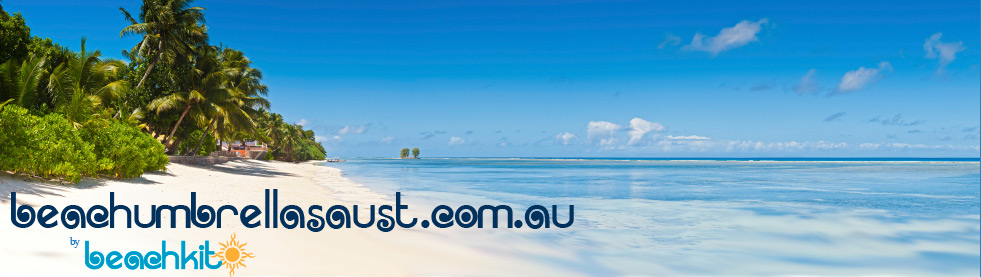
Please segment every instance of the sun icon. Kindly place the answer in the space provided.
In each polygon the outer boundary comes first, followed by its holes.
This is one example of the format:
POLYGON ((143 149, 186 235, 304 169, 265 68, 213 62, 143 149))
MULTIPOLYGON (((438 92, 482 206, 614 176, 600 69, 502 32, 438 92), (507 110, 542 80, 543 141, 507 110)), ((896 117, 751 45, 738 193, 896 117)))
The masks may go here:
POLYGON ((241 243, 236 240, 236 236, 233 232, 231 236, 231 240, 225 243, 219 242, 221 246, 220 251, 212 255, 211 257, 216 257, 230 269, 229 274, 230 277, 235 274, 235 270, 239 267, 247 267, 243 262, 246 258, 254 258, 254 254, 245 252, 244 248, 248 243, 241 243))

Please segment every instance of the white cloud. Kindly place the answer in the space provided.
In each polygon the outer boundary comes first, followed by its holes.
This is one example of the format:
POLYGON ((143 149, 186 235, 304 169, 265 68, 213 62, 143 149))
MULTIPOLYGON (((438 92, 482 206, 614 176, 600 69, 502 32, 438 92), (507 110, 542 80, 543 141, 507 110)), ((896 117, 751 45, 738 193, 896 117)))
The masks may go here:
POLYGON ((938 60, 938 73, 949 63, 956 59, 956 53, 966 50, 961 41, 953 42, 941 42, 942 33, 936 33, 925 40, 923 47, 926 52, 925 58, 938 60))
POLYGON ((465 143, 466 141, 465 139, 458 137, 454 136, 449 139, 448 145, 460 145, 465 143))
MULTIPOLYGON (((664 126, 655 122, 651 122, 638 118, 633 118, 627 127, 604 121, 593 121, 589 122, 587 131, 590 142, 595 144, 602 151, 634 151, 660 153, 752 153, 756 154, 765 153, 805 153, 847 151, 920 151, 934 150, 939 151, 969 151, 978 152, 981 148, 977 145, 932 145, 897 143, 859 143, 853 144, 845 142, 821 141, 764 141, 713 139, 708 137, 693 135, 659 135, 655 132, 666 130, 664 126), (626 132, 620 133, 624 128, 626 132)), ((562 142, 564 137, 570 140, 574 139, 574 134, 566 132, 562 132, 555 136, 555 141, 562 142)), ((887 119, 891 122, 899 122, 911 125, 917 121, 909 122, 897 119, 887 119)))
POLYGON ((613 136, 615 132, 623 128, 623 127, 617 124, 605 121, 590 121, 587 125, 587 138, 589 141, 593 141, 597 139, 601 140, 601 144, 603 144, 602 141, 608 141, 605 143, 611 144, 615 140, 613 136))
POLYGON ((343 138, 339 136, 330 136, 332 137, 321 136, 317 135, 319 136, 315 136, 315 141, 322 144, 329 145, 336 145, 340 144, 343 140, 343 138))
POLYGON ((367 127, 366 125, 354 126, 346 125, 338 131, 338 135, 357 134, 361 134, 365 132, 367 127))
POLYGON ((309 124, 310 122, 308 120, 304 119, 301 118, 296 124, 301 126, 305 126, 309 124))
POLYGON ((556 141, 557 141, 563 145, 568 145, 572 143, 577 137, 576 135, 571 133, 565 132, 561 133, 560 133, 555 137, 556 141))
POLYGON ((860 90, 877 81, 880 77, 880 73, 892 71, 892 65, 888 62, 884 61, 879 63, 878 68, 865 68, 864 66, 852 71, 845 73, 838 85, 837 92, 851 92, 860 90))
POLYGON ((859 149, 871 151, 880 150, 945 150, 968 151, 979 151, 979 146, 969 146, 945 145, 929 145, 921 144, 899 143, 863 143, 859 145, 859 149))
POLYGON ((755 22, 744 20, 732 27, 724 28, 714 37, 707 37, 700 33, 696 33, 693 38, 691 43, 682 49, 693 50, 709 52, 714 56, 721 52, 745 45, 758 40, 757 34, 761 31, 762 25, 768 23, 768 19, 762 19, 755 22))
POLYGON ((650 122, 640 118, 633 118, 630 122, 630 131, 627 132, 630 138, 627 144, 632 145, 636 144, 642 140, 643 136, 651 132, 655 132, 664 130, 664 126, 658 123, 654 122, 650 122))
POLYGON ((799 94, 815 92, 819 89, 816 81, 814 80, 816 73, 816 69, 811 69, 801 78, 799 83, 793 86, 793 91, 799 94))
POLYGON ((389 136, 387 137, 382 138, 379 142, 383 144, 391 144, 395 139, 395 137, 389 136))
POLYGON ((681 36, 677 36, 670 33, 666 34, 665 38, 662 42, 658 44, 657 48, 660 49, 664 49, 667 45, 675 46, 680 44, 682 40, 681 36))
POLYGON ((695 135, 683 136, 670 136, 670 135, 665 137, 666 139, 673 140, 707 140, 711 138, 700 136, 695 135))

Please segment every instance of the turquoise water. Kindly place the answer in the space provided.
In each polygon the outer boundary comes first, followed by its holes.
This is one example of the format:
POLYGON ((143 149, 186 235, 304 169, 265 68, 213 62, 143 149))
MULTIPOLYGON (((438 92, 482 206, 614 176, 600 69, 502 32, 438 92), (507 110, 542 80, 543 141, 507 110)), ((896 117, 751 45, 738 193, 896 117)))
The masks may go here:
POLYGON ((399 190, 417 209, 428 210, 436 203, 455 205, 509 204, 519 208, 537 204, 576 205, 574 228, 542 231, 467 229, 467 235, 478 238, 490 232, 533 242, 571 255, 555 257, 518 250, 495 249, 591 275, 647 274, 664 275, 897 274, 910 275, 979 275, 979 210, 979 164, 976 159, 960 160, 770 159, 711 160, 523 159, 478 159, 452 158, 411 160, 389 159, 349 159, 343 163, 328 164, 342 169, 347 177, 387 196, 399 190))

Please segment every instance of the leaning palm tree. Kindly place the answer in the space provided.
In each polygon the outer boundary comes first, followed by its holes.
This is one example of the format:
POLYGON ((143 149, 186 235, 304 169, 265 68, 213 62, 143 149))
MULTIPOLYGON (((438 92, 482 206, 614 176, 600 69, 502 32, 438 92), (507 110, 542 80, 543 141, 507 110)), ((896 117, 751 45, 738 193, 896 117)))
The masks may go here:
POLYGON ((205 44, 208 38, 202 7, 189 7, 194 0, 144 0, 140 12, 138 21, 132 17, 130 13, 121 7, 119 8, 130 25, 121 30, 120 37, 125 37, 131 35, 142 35, 141 41, 132 49, 131 53, 137 53, 147 60, 152 59, 135 89, 139 90, 157 63, 166 58, 173 58, 179 55, 186 55, 190 53, 193 47, 205 44))
POLYGON ((252 62, 240 51, 229 48, 221 48, 220 61, 227 77, 227 85, 235 94, 239 104, 234 114, 238 117, 229 117, 225 116, 217 118, 215 127, 217 131, 216 136, 223 140, 239 140, 249 137, 256 138, 248 134, 255 134, 256 126, 254 120, 260 118, 262 111, 270 107, 270 103, 265 97, 269 89, 261 82, 262 72, 256 68, 252 67, 252 62))
POLYGON ((203 121, 208 121, 204 133, 202 133, 196 146, 193 151, 188 154, 192 155, 196 155, 200 149, 205 137, 213 132, 215 127, 220 126, 226 129, 235 128, 254 128, 254 123, 251 116, 243 109, 244 105, 240 95, 236 94, 234 90, 229 90, 230 97, 222 97, 206 104, 209 106, 207 117, 211 120, 200 120, 203 121))
POLYGON ((183 83, 180 91, 154 99, 150 103, 148 107, 158 113, 169 110, 180 109, 181 113, 171 130, 164 139, 164 143, 172 150, 175 145, 173 141, 174 135, 186 117, 191 113, 191 117, 199 120, 207 116, 213 108, 213 102, 221 102, 223 98, 234 97, 227 87, 226 76, 217 59, 217 49, 211 45, 196 48, 192 57, 193 67, 186 76, 182 76, 183 83))

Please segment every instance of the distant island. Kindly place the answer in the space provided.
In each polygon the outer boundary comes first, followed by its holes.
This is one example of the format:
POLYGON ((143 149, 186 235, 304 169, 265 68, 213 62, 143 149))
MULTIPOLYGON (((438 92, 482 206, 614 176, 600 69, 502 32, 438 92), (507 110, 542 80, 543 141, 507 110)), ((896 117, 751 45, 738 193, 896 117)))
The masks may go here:
POLYGON ((411 156, 413 157, 410 157, 410 149, 408 148, 402 148, 400 152, 400 158, 403 159, 419 159, 420 152, 419 148, 413 148, 411 151, 411 156))

